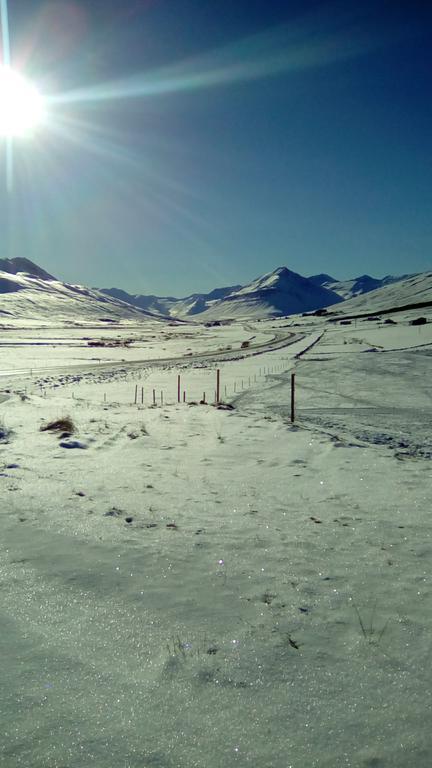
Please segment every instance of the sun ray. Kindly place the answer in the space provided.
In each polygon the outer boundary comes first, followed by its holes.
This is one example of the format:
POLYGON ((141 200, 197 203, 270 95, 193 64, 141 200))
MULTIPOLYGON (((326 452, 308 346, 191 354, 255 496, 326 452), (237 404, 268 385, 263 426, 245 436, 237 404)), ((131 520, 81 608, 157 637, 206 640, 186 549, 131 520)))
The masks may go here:
POLYGON ((13 149, 12 140, 7 137, 5 145, 5 151, 6 173, 6 187, 8 192, 11 192, 13 187, 13 149))
MULTIPOLYGON (((9 30, 8 11, 7 0, 0 0, 0 18, 1 34, 3 58, 3 64, 6 68, 10 66, 10 43, 9 30)), ((6 184, 6 188, 8 193, 12 192, 13 184, 13 149, 11 140, 7 138, 5 145, 6 184)))
POLYGON ((9 30, 8 11, 7 0, 0 0, 0 19, 2 35, 2 39, 3 61, 4 66, 9 67, 10 65, 10 41, 9 30))
POLYGON ((134 98, 145 98, 211 88, 262 79, 285 73, 292 73, 329 66, 334 63, 355 58, 392 42, 404 35, 405 31, 395 29, 385 33, 378 32, 374 35, 363 27, 353 15, 342 13, 335 17, 321 14, 304 18, 296 23, 281 25, 236 41, 196 57, 154 70, 124 78, 80 88, 56 95, 51 101, 55 104, 93 103, 134 98))

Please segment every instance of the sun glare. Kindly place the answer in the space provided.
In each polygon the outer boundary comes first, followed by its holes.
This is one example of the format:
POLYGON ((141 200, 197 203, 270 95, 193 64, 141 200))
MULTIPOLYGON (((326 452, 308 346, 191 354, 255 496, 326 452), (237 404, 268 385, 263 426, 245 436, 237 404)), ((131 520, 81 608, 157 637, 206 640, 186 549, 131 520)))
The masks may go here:
POLYGON ((45 113, 44 102, 43 98, 34 85, 19 74, 8 67, 0 67, 0 136, 9 138, 18 137, 24 138, 30 136, 43 121, 45 113))

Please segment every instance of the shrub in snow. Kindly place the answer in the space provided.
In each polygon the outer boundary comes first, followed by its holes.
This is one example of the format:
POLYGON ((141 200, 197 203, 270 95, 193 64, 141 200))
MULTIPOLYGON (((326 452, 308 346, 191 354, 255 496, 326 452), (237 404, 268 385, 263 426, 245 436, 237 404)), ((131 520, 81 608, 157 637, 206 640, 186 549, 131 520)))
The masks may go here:
POLYGON ((7 442, 8 439, 11 433, 9 429, 6 426, 3 421, 0 420, 0 442, 7 442))
POLYGON ((75 426, 70 416, 66 416, 42 425, 40 428, 40 431, 45 431, 64 432, 72 434, 75 430, 75 426))

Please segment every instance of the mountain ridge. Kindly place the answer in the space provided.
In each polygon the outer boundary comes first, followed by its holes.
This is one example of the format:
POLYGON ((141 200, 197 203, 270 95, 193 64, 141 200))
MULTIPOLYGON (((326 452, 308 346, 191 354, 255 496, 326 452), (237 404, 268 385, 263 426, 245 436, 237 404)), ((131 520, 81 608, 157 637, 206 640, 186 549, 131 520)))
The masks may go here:
MULTIPOLYGON (((74 325, 84 323, 114 323, 124 321, 129 322, 149 319, 161 322, 169 320, 115 299, 81 285, 74 285, 50 278, 46 279, 23 271, 13 272, 0 270, 0 317, 3 328, 17 322, 30 325, 36 322, 45 325, 52 325, 62 323, 74 325)), ((17 266, 12 263, 12 269, 17 266)))
MULTIPOLYGON (((186 319, 194 317, 205 320, 229 319, 230 317, 251 316, 263 317, 288 315, 321 308, 338 303, 342 300, 336 293, 322 287, 314 285, 312 281, 282 266, 257 278, 244 286, 234 286, 215 289, 209 293, 194 294, 183 299, 175 299, 171 297, 159 297, 140 295, 135 297, 121 290, 121 300, 130 301, 133 305, 137 300, 137 306, 150 306, 154 309, 158 306, 171 316, 186 319)), ((101 292, 111 296, 120 296, 120 289, 101 289, 101 292)))
POLYGON ((186 315, 193 315, 198 314, 206 310, 214 302, 228 295, 233 291, 242 286, 234 286, 214 289, 208 293, 201 294, 195 293, 183 298, 178 298, 171 296, 163 297, 159 297, 152 294, 130 294, 122 289, 112 288, 104 288, 98 289, 102 293, 109 296, 114 297, 138 307, 161 315, 174 317, 186 315))
POLYGON ((333 291, 346 300, 353 298, 380 288, 415 276, 416 273, 406 274, 399 276, 387 275, 382 278, 375 278, 367 274, 343 281, 335 279, 323 273, 318 275, 314 275, 309 278, 313 281, 328 289, 333 291))
POLYGON ((432 272, 415 273, 416 274, 388 283, 372 291, 357 295, 342 302, 335 310, 335 314, 343 313, 344 315, 360 313, 372 313, 377 314, 410 305, 432 305, 432 272))
POLYGON ((398 277, 388 275, 380 279, 365 275, 346 281, 336 281, 325 273, 307 278, 283 266, 258 277, 247 284, 217 288, 207 293, 194 293, 182 299, 141 294, 132 295, 121 289, 93 289, 80 285, 73 285, 56 279, 42 268, 26 259, 0 259, 0 315, 6 324, 8 318, 54 322, 74 322, 75 316, 81 321, 111 322, 150 319, 168 322, 255 320, 301 314, 330 307, 335 314, 372 308, 374 312, 404 303, 432 300, 432 272, 398 277))
POLYGON ((35 263, 23 257, 17 257, 10 259, 0 259, 0 272, 4 272, 15 275, 19 273, 24 273, 45 280, 56 280, 56 278, 35 263))

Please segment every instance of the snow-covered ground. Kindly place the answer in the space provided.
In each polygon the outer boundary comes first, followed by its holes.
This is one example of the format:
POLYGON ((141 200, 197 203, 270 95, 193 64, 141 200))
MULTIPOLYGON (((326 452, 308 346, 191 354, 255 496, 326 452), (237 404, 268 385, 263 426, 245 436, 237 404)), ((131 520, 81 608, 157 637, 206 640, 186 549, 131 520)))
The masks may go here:
POLYGON ((106 329, 100 325, 91 327, 46 329, 42 328, 0 330, 0 378, 15 373, 27 373, 61 367, 70 368, 94 367, 108 363, 135 363, 141 361, 158 360, 233 351, 234 357, 241 349, 241 345, 245 344, 253 350, 257 346, 270 343, 277 338, 289 335, 289 331, 283 333, 277 328, 268 323, 266 330, 246 324, 232 326, 210 327, 191 325, 171 325, 145 321, 138 325, 129 325, 106 329))
MULTIPOLYGON (((44 338, 65 370, 44 375, 28 370, 29 358, 17 358, 17 346, 1 346, 0 435, 1 551, 1 719, 0 764, 6 768, 219 768, 223 766, 291 768, 429 768, 431 761, 432 543, 430 461, 432 326, 411 327, 409 313, 394 326, 377 321, 341 326, 314 317, 194 331, 194 338, 184 339, 184 329, 161 327, 146 342, 182 359, 180 363, 139 365, 122 349, 124 365, 91 370, 86 356, 106 351, 72 346, 67 332, 44 337, 40 330, 13 336, 14 344, 44 338), (185 360, 188 346, 195 354, 207 346, 207 330, 215 346, 239 348, 244 340, 297 330, 301 337, 293 345, 234 360, 185 360), (197 404, 205 391, 207 404, 213 401, 219 367, 222 399, 234 406, 231 411, 197 404), (70 437, 39 428, 68 415, 76 428, 70 437), (291 372, 297 372, 297 423, 289 423, 291 372), (177 375, 188 402, 177 404, 177 375)), ((32 369, 48 369, 47 345, 32 345, 32 369)), ((139 354, 160 357, 146 347, 139 354)))

